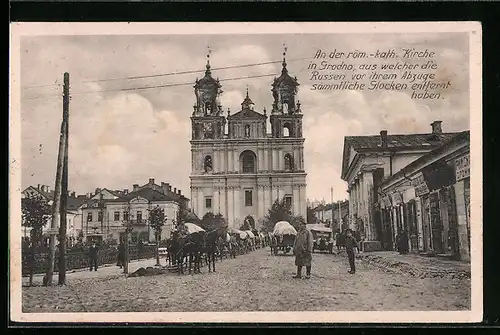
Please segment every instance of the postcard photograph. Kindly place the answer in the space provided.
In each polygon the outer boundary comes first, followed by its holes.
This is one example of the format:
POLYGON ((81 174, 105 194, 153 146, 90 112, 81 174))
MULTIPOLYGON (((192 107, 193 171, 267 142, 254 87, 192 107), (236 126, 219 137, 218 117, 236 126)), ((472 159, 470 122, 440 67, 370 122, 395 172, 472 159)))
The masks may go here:
POLYGON ((10 270, 11 318, 16 321, 125 322, 139 321, 160 322, 470 322, 482 319, 481 25, 473 22, 421 23, 111 23, 20 23, 11 25, 10 181, 10 270))

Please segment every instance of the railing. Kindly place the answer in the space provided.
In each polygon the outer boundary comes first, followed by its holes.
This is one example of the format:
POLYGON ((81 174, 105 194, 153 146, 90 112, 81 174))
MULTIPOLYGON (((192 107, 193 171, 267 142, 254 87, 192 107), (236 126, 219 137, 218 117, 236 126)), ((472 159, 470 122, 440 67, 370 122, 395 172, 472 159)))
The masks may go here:
MULTIPOLYGON (((88 249, 84 248, 79 248, 74 250, 68 249, 66 256, 66 270, 82 269, 89 266, 89 262, 88 249)), ((129 246, 129 260, 146 259, 155 257, 156 247, 147 245, 140 248, 141 250, 136 246, 129 246)), ((33 274, 39 274, 45 272, 48 260, 48 248, 39 248, 35 254, 33 264, 33 274)), ((113 247, 109 247, 99 250, 98 256, 98 264, 112 264, 117 262, 118 250, 113 247)), ((29 262, 30 263, 31 250, 25 248, 22 252, 22 275, 25 276, 30 274, 29 262)), ((59 259, 59 255, 56 250, 55 263, 55 270, 57 271, 59 259)))

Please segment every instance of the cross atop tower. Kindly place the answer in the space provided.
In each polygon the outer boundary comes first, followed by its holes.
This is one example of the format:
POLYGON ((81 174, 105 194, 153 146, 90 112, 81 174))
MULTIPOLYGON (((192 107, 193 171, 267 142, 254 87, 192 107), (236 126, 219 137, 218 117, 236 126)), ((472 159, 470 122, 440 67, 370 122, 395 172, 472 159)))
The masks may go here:
POLYGON ((282 64, 283 68, 286 68, 287 65, 286 60, 287 47, 285 43, 283 45, 284 49, 283 54, 283 62, 282 64))
POLYGON ((207 47, 207 63, 206 68, 208 73, 209 72, 211 67, 210 66, 210 56, 212 51, 210 46, 208 44, 207 47))

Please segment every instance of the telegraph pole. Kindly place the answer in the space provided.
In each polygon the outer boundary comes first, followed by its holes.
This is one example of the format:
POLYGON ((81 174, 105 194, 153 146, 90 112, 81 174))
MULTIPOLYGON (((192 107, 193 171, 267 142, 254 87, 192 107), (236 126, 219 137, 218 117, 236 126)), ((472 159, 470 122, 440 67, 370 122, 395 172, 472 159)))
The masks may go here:
POLYGON ((59 260, 58 285, 65 285, 66 277, 66 246, 67 224, 67 211, 68 189, 68 159, 69 125, 69 73, 65 72, 64 75, 63 98, 63 117, 65 121, 65 142, 63 162, 63 168, 61 186, 60 226, 59 231, 59 260))
MULTIPOLYGON (((62 177, 64 162, 64 156, 67 137, 66 136, 67 127, 66 126, 66 122, 67 114, 64 107, 64 102, 63 105, 63 117, 61 125, 59 146, 58 159, 57 161, 56 176, 52 212, 52 216, 51 227, 49 231, 50 235, 50 248, 45 280, 44 284, 47 286, 52 286, 55 259, 56 243, 56 236, 58 232, 58 227, 60 226, 61 204, 62 182, 62 177)), ((64 78, 66 82, 66 73, 64 78)))
POLYGON ((333 227, 334 211, 333 196, 333 185, 331 188, 331 204, 332 216, 330 224, 331 232, 331 238, 332 240, 334 236, 333 227))

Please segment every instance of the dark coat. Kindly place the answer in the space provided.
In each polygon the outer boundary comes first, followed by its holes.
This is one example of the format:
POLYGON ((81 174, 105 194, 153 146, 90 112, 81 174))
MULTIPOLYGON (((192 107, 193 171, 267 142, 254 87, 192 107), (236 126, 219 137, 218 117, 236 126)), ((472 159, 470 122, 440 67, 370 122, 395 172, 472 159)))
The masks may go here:
POLYGON ((299 231, 295 239, 295 242, 293 248, 295 256, 295 266, 311 266, 313 245, 313 235, 309 230, 305 229, 306 230, 299 231))
POLYGON ((345 248, 348 249, 353 249, 357 247, 357 243, 355 238, 352 236, 346 236, 345 239, 345 248))
POLYGON ((118 262, 124 262, 125 258, 125 247, 121 242, 118 247, 118 262))
POLYGON ((97 244, 94 248, 94 246, 90 246, 89 251, 89 257, 92 259, 97 259, 98 255, 98 249, 97 244))

